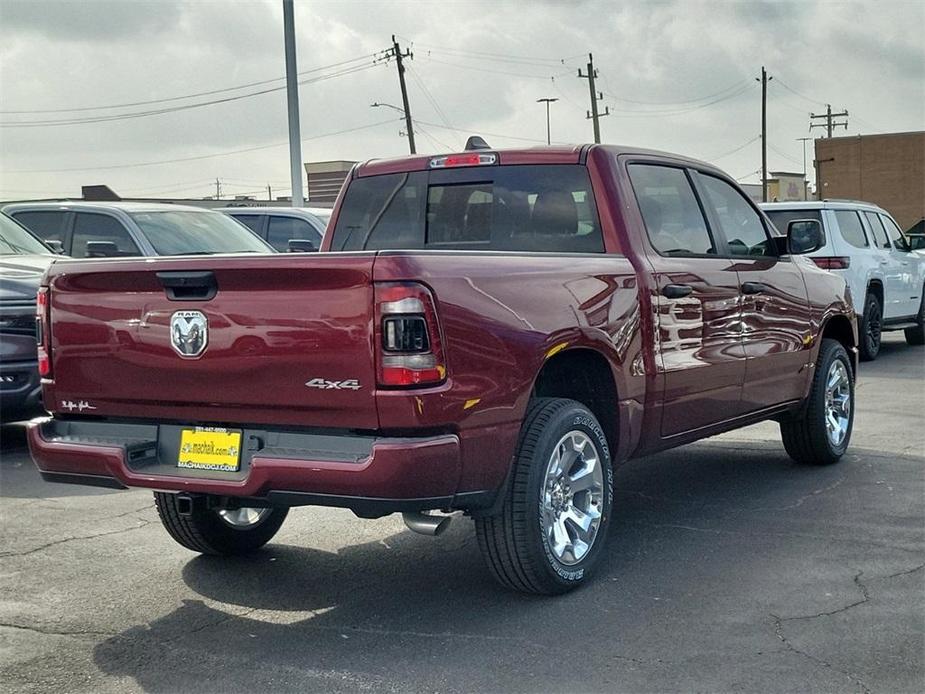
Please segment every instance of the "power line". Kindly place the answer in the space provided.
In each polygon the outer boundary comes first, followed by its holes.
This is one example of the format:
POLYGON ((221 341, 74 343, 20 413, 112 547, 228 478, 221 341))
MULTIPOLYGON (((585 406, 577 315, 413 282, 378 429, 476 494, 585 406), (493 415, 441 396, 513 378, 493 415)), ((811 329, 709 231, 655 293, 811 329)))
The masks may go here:
MULTIPOLYGON (((285 76, 270 79, 247 83, 234 86, 172 97, 168 97, 149 100, 100 106, 52 109, 26 110, 0 110, 0 114, 8 115, 19 114, 62 113, 113 109, 172 102, 233 91, 272 83, 284 80, 285 76)), ((376 53, 372 53, 329 65, 312 68, 298 73, 300 76, 338 67, 374 57, 376 53)))
MULTIPOLYGON (((125 114, 117 114, 84 118, 52 120, 0 122, 0 127, 6 128, 47 127, 66 125, 75 125, 126 120, 159 115, 235 101, 287 89, 285 84, 244 94, 226 97, 197 103, 125 114)), ((299 85, 312 84, 326 80, 362 71, 376 67, 375 62, 370 64, 346 68, 337 72, 299 81, 299 85)))
POLYGON ((444 126, 436 123, 425 121, 421 121, 425 126, 436 128, 467 134, 477 133, 486 136, 534 143, 545 144, 545 140, 515 136, 489 132, 474 128, 464 129, 444 126))
POLYGON ((664 106, 674 106, 678 107, 709 100, 719 97, 731 91, 739 89, 746 85, 751 85, 750 79, 744 79, 717 92, 700 97, 685 100, 675 101, 645 101, 628 99, 616 96, 610 86, 606 78, 606 74, 601 76, 609 91, 602 92, 612 99, 626 103, 641 105, 664 106))
POLYGON ((718 155, 707 158, 707 161, 715 162, 740 151, 755 142, 761 139, 759 134, 733 149, 718 155))
POLYGON ((461 69, 484 73, 518 77, 530 79, 534 79, 551 80, 558 76, 571 75, 573 71, 559 73, 558 75, 548 74, 543 75, 522 73, 488 68, 480 66, 467 65, 440 60, 426 55, 425 58, 429 62, 461 69))
POLYGON ((515 64, 544 66, 563 65, 566 59, 543 57, 519 56, 510 54, 470 51, 434 46, 418 43, 419 47, 424 48, 428 54, 433 53, 471 60, 478 60, 488 62, 505 62, 515 64))
POLYGON ((447 117, 436 101, 432 94, 416 71, 408 67, 407 69, 420 88, 438 116, 447 127, 452 127, 447 117))
MULTIPOLYGON (((120 169, 142 167, 185 162, 207 159, 222 156, 227 156, 274 148, 288 145, 288 141, 270 144, 189 157, 135 163, 48 170, 32 169, 28 170, 6 170, 5 173, 62 173, 120 169)), ((399 119, 391 119, 366 125, 332 132, 325 133, 302 139, 303 142, 349 133, 395 123, 399 119)))
POLYGON ((728 100, 738 97, 753 88, 752 83, 746 83, 737 90, 721 97, 688 108, 668 109, 628 110, 615 108, 610 112, 616 115, 625 117, 638 116, 669 116, 686 114, 721 103, 728 100))

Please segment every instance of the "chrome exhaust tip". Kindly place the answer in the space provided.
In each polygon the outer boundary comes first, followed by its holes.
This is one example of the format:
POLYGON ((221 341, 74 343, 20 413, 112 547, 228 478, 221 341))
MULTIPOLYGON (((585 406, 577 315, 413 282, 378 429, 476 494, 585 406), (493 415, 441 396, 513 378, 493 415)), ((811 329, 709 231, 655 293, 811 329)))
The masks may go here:
POLYGON ((410 530, 417 533, 430 536, 435 536, 439 535, 446 530, 452 520, 452 516, 437 516, 426 514, 422 512, 409 512, 402 513, 403 521, 410 530))

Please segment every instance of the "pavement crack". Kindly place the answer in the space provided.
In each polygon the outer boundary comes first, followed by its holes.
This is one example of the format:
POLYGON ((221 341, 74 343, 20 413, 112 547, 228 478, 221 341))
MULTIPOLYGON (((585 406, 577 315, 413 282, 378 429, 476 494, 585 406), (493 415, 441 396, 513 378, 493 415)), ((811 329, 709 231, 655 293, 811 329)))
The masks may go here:
POLYGON ((10 628, 19 630, 28 631, 44 635, 75 636, 100 636, 111 637, 116 634, 113 632, 90 630, 60 630, 32 625, 27 625, 15 623, 0 622, 0 628, 10 628))
POLYGON ((834 610, 820 612, 813 614, 781 618, 774 617, 782 622, 814 619, 833 615, 844 612, 869 602, 870 598, 869 589, 860 579, 863 574, 863 570, 855 575, 853 581, 855 585, 861 594, 861 599, 834 610))
POLYGON ((925 564, 920 564, 910 569, 898 572, 881 577, 875 580, 884 580, 894 578, 905 575, 911 574, 921 570, 925 568, 925 564))
POLYGON ((777 637, 788 650, 818 665, 838 672, 845 676, 857 685, 866 694, 871 694, 871 690, 867 686, 859 677, 847 671, 837 667, 825 660, 797 648, 783 633, 783 622, 787 620, 770 613, 774 621, 775 634, 777 637))
POLYGON ((136 530, 145 527, 153 522, 145 519, 137 518, 138 525, 113 531, 106 531, 89 535, 81 536, 73 536, 47 543, 31 549, 20 552, 4 552, 0 553, 0 557, 18 557, 30 555, 58 545, 80 540, 88 540, 106 536, 119 534, 136 530))

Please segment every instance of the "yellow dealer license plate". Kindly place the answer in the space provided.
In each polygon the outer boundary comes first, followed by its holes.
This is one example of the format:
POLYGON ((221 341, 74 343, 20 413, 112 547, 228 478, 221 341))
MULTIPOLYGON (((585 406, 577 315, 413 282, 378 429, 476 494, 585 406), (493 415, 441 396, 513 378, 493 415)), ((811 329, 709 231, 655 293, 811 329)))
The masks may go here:
POLYGON ((198 427, 191 429, 182 429, 181 434, 177 467, 231 472, 238 470, 240 465, 241 431, 212 427, 198 427))

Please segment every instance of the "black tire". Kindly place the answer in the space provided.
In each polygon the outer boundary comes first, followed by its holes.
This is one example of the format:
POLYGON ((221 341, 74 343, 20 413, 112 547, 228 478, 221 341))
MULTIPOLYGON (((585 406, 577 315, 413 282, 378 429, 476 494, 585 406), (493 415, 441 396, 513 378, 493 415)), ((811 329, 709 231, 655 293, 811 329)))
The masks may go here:
MULTIPOLYGON (((535 398, 528 406, 513 462, 512 476, 500 512, 496 515, 475 519, 475 525, 479 546, 491 572, 502 585, 522 592, 540 594, 560 594, 576 588, 584 582, 604 552, 612 505, 613 470, 606 437, 595 417, 584 405, 569 399, 535 398), (564 563, 557 558, 544 531, 542 506, 551 486, 547 487, 547 469, 553 454, 572 431, 582 435, 592 444, 602 473, 599 497, 594 507, 600 514, 599 526, 580 561, 564 563)), ((563 480, 575 479, 566 474, 563 480)), ((570 525, 572 533, 578 526, 570 525)), ((590 503, 590 493, 585 502, 590 503)))
POLYGON ((280 528, 288 513, 288 508, 273 507, 259 522, 249 527, 235 527, 224 520, 215 509, 196 509, 191 516, 181 516, 178 509, 177 494, 154 492, 155 502, 161 522, 173 539, 181 545, 195 552, 212 555, 233 555, 244 554, 257 550, 268 542, 280 528))
POLYGON ((882 334, 882 306, 878 297, 873 294, 868 294, 865 300, 864 310, 859 328, 859 353, 861 361, 872 361, 876 359, 880 349, 882 334))
POLYGON ((923 287, 922 294, 922 298, 920 302, 920 307, 917 319, 918 326, 911 328, 905 328, 904 333, 907 344, 919 346, 925 344, 925 287, 923 287))
POLYGON ((795 462, 810 465, 829 465, 839 461, 848 447, 852 433, 855 408, 855 379, 848 354, 842 344, 833 339, 824 339, 821 345, 809 397, 801 414, 780 423, 781 434, 786 451, 795 462), (847 419, 847 432, 840 444, 833 443, 828 434, 826 425, 827 407, 826 383, 836 362, 840 362, 847 372, 850 410, 847 419))

